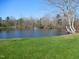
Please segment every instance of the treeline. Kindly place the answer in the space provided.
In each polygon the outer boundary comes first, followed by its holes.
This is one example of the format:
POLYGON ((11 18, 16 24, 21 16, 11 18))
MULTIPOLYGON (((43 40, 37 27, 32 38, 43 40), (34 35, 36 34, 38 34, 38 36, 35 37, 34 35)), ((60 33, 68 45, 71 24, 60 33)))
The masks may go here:
MULTIPOLYGON (((64 19, 63 21, 63 16, 62 16, 58 14, 57 15, 56 17, 50 17, 46 16, 39 18, 31 18, 33 17, 27 18, 21 18, 17 19, 13 17, 7 17, 4 19, 3 20, 1 16, 0 19, 0 28, 10 28, 23 29, 37 29, 35 28, 42 29, 46 29, 44 30, 49 29, 62 29, 63 30, 64 29, 65 31, 65 25, 66 23, 64 19)), ((74 23, 76 29, 77 29, 78 32, 79 26, 79 21, 77 18, 75 21, 75 25, 74 23)))

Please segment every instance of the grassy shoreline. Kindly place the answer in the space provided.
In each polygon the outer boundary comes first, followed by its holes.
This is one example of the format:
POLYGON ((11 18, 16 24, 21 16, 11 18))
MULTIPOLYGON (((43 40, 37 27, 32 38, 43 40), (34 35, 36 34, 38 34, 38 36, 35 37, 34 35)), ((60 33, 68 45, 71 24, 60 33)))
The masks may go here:
POLYGON ((15 40, 0 40, 0 59, 79 59, 79 34, 71 34, 69 35, 60 36, 50 37, 36 38, 21 38, 23 39, 19 38, 21 39, 18 38, 20 40, 17 40, 17 37, 15 40))

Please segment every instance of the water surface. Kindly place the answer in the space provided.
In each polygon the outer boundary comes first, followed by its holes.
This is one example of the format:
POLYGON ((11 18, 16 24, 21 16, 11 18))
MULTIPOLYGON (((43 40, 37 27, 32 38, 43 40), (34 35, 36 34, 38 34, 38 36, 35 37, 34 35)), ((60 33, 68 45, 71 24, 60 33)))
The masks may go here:
POLYGON ((66 33, 63 31, 54 29, 52 30, 12 30, 4 31, 0 31, 0 38, 25 38, 26 37, 27 38, 32 37, 30 38, 35 37, 42 37, 55 36, 65 35, 66 33))

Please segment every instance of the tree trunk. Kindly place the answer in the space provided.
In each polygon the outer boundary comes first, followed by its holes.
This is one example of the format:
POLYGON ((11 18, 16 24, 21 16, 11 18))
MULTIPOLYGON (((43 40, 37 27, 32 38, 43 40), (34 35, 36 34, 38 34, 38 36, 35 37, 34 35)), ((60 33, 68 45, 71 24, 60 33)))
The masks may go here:
POLYGON ((74 16, 72 15, 67 14, 67 16, 68 26, 66 26, 66 29, 68 33, 72 33, 71 34, 76 32, 76 29, 74 27, 74 16))
POLYGON ((69 26, 66 26, 66 28, 67 32, 71 33, 71 34, 76 32, 76 29, 74 27, 74 22, 72 20, 71 23, 69 19, 69 26))
POLYGON ((74 26, 74 18, 73 16, 72 24, 72 28, 76 33, 76 30, 74 26))

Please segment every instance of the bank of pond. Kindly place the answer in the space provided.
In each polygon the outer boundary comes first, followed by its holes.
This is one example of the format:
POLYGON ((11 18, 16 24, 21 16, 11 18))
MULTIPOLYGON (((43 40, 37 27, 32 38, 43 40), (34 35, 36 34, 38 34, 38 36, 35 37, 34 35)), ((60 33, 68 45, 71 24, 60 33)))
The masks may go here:
POLYGON ((69 35, 59 36, 52 37, 38 38, 21 38, 21 40, 17 40, 18 39, 14 38, 15 40, 0 40, 0 59, 79 59, 79 34, 73 34, 69 35))

